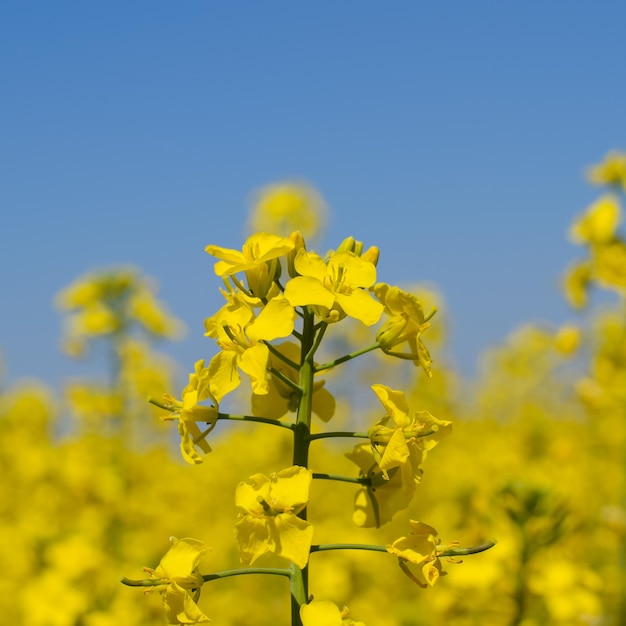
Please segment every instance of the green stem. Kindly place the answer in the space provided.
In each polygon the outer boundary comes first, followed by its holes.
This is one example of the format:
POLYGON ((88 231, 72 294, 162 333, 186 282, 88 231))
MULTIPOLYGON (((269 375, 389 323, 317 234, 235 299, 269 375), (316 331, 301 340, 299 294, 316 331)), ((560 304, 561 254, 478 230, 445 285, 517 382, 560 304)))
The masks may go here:
MULTIPOLYGON (((314 369, 314 355, 319 343, 315 341, 314 315, 310 307, 304 309, 301 344, 301 361, 298 381, 301 389, 294 431, 293 464, 299 466, 308 468, 309 441, 312 410, 312 404, 314 369)), ((308 599, 308 567, 300 568, 292 563, 290 580, 291 596, 291 626, 302 626, 300 615, 300 608, 308 599)), ((307 511, 305 507, 297 516, 306 521, 307 511)))
POLYGON ((298 393, 302 393, 302 388, 296 383, 277 369, 272 367, 268 367, 267 369, 269 372, 298 393))
POLYGON ((377 349, 380 348, 380 344, 381 343, 377 342, 369 346, 360 350, 355 351, 344 356, 324 364, 318 365, 315 368, 315 372, 320 372, 325 370, 330 369, 340 364, 377 349))
POLYGON ((349 543, 339 543, 335 544, 327 544, 311 545, 311 553, 316 552, 335 550, 361 550, 382 552, 387 553, 386 546, 380 545, 349 543))
POLYGON ((369 478, 365 477, 356 478, 330 474, 324 473, 313 473, 313 479, 330 480, 350 483, 364 485, 368 486, 372 484, 369 478))
MULTIPOLYGON (((223 570, 210 574, 203 575, 204 582, 208 582, 219 579, 230 577, 243 575, 258 574, 277 575, 291 577, 292 573, 290 569, 284 568, 246 568, 242 569, 223 570)), ((119 580, 124 585, 136 587, 149 587, 163 585, 168 583, 167 579, 163 578, 156 578, 135 580, 123 577, 119 580)))
POLYGON ((272 354, 281 360, 295 371, 299 370, 299 365, 295 363, 290 359, 280 352, 275 346, 265 340, 263 343, 266 345, 272 354))
POLYGON ((274 419, 261 417, 246 415, 236 415, 225 413, 218 413, 218 420, 223 420, 242 421, 263 423, 291 430, 294 430, 294 423, 284 423, 274 419))
POLYGON ((211 574, 203 575, 204 582, 207 582, 215 580, 234 576, 254 574, 259 574, 276 575, 290 577, 292 574, 291 569, 283 568, 248 568, 242 569, 225 570, 211 574))
POLYGON ((465 548, 450 548, 436 553, 441 557, 447 557, 464 556, 483 552, 495 546, 497 542, 494 540, 487 540, 487 541, 477 546, 465 548))
POLYGON ((328 431, 330 432, 318 433, 309 435, 309 441, 313 441, 318 439, 331 438, 359 438, 368 439, 369 437, 368 432, 341 431, 328 431))

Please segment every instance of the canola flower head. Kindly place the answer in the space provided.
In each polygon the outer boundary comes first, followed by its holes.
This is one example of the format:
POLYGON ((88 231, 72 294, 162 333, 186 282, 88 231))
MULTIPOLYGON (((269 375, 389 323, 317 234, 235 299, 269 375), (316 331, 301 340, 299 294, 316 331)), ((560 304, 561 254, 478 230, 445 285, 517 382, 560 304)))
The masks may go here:
POLYGON ((315 253, 300 249, 294 260, 294 268, 297 276, 288 281, 285 287, 285 296, 293 306, 312 306, 317 315, 321 320, 331 323, 336 322, 348 316, 358 320, 367 326, 375 324, 383 313, 383 306, 373 298, 368 291, 376 279, 376 267, 372 262, 364 259, 352 252, 345 251, 333 253, 327 261, 315 253))
POLYGON ((365 626, 364 622, 348 619, 349 611, 346 606, 340 611, 338 607, 332 602, 324 600, 317 600, 313 599, 308 603, 302 605, 300 609, 300 616, 303 626, 365 626))
POLYGON ((597 185, 603 185, 620 186, 626 191, 626 153, 614 150, 609 152, 601 163, 590 167, 587 172, 587 177, 590 182, 597 185))
POLYGON ((169 624, 191 624, 204 623, 211 620, 199 609, 196 603, 203 583, 203 578, 197 571, 197 567, 208 551, 203 542, 192 538, 178 539, 171 537, 172 545, 154 570, 146 568, 151 577, 163 581, 163 586, 158 585, 157 589, 161 595, 169 624))
POLYGON ((214 338, 222 350, 212 358, 208 368, 208 378, 212 397, 219 403, 225 395, 237 388, 241 381, 239 369, 249 376, 254 394, 269 394, 269 385, 267 375, 267 366, 269 358, 269 349, 265 343, 280 338, 288 337, 293 332, 296 315, 295 310, 283 295, 272 298, 257 316, 250 304, 235 294, 231 298, 229 303, 223 307, 213 316, 205 320, 206 335, 214 338))
POLYGON ((432 361, 428 350, 421 340, 422 333, 427 330, 430 325, 429 320, 436 311, 432 311, 428 317, 425 316, 421 301, 416 296, 401 289, 381 282, 374 285, 372 291, 384 307, 384 312, 389 318, 378 331, 376 337, 383 351, 390 355, 412 360, 423 368, 427 375, 431 376, 430 368, 432 361), (399 348, 406 344, 409 352, 398 352, 399 348))
POLYGON ((182 403, 167 395, 163 398, 175 409, 171 412, 161 417, 162 420, 178 420, 178 431, 181 437, 180 448, 184 460, 191 464, 202 464, 202 458, 197 449, 206 454, 212 450, 205 437, 214 427, 217 421, 218 415, 218 408, 198 405, 198 394, 197 390, 188 389, 182 393, 182 403), (196 422, 204 422, 210 426, 202 432, 196 422))
POLYGON ((358 526, 368 528, 377 528, 392 520, 395 514, 407 508, 412 500, 422 475, 421 462, 423 458, 423 452, 416 448, 410 450, 409 462, 404 463, 387 471, 381 470, 372 451, 371 444, 363 443, 355 446, 352 450, 344 455, 359 467, 360 477, 368 479, 369 485, 361 487, 355 495, 353 521, 358 526))
POLYGON ((228 276, 257 268, 268 262, 285 255, 294 247, 294 243, 290 238, 263 232, 250 235, 244 244, 241 251, 221 247, 214 245, 208 245, 204 250, 209 254, 219 259, 214 268, 217 276, 228 276))
POLYGON ((296 516, 308 503, 312 472, 305 467, 293 466, 270 475, 255 474, 246 481, 239 483, 236 489, 235 502, 240 511, 240 520, 235 527, 237 540, 239 544, 241 563, 250 564, 269 551, 291 561, 301 568, 305 567, 308 560, 313 534, 312 524, 296 516))
POLYGON ((614 239, 617 227, 621 220, 621 209, 617 198, 613 195, 605 195, 595 202, 582 216, 578 217, 572 225, 569 232, 570 239, 575 243, 580 244, 599 245, 608 243, 614 239))
POLYGON ((581 342, 581 330, 578 326, 571 324, 567 324, 558 329, 554 338, 554 345, 556 350, 565 357, 569 357, 576 353, 580 346, 581 342))
POLYGON ((398 556, 400 566, 403 572, 420 587, 425 588, 433 586, 444 573, 437 552, 439 541, 437 531, 432 527, 421 522, 410 520, 410 524, 412 529, 409 535, 395 540, 392 544, 387 546, 387 551, 391 554, 398 556), (410 568, 409 563, 418 567, 410 568))
POLYGON ((369 434, 373 454, 383 475, 387 477, 389 469, 410 465, 414 474, 421 475, 419 471, 428 451, 435 447, 441 439, 450 434, 452 427, 450 421, 439 420, 426 411, 419 411, 410 416, 408 403, 404 393, 381 384, 376 384, 371 387, 386 411, 386 415, 382 418, 370 429, 369 434))
POLYGON ((295 230, 299 230, 308 238, 314 238, 324 226, 326 214, 326 205, 320 194, 311 186, 302 182, 284 182, 263 187, 255 196, 255 200, 252 208, 249 222, 251 230, 270 232, 286 235, 295 230))

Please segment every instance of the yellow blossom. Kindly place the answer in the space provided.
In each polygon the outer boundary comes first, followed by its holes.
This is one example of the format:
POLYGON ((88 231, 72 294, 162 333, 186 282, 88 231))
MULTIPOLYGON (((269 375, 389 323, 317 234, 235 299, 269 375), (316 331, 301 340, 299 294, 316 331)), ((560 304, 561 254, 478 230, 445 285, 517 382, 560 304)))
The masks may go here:
POLYGON ((603 162, 590 168, 587 173, 589 182, 599 185, 610 185, 621 186, 626 190, 626 153, 615 151, 610 151, 605 157, 603 162))
POLYGON ((293 306, 312 306, 320 319, 327 322, 336 322, 347 316, 357 319, 368 326, 375 324, 382 314, 383 306, 372 298, 367 290, 373 285, 376 279, 376 267, 371 261, 365 260, 351 252, 337 252, 326 262, 317 254, 301 249, 295 257, 294 268, 298 275, 290 280, 285 287, 285 296, 293 306))
POLYGON ((395 286, 390 286, 384 283, 378 283, 373 287, 373 291, 377 298, 385 307, 385 312, 389 317, 388 321, 378 331, 376 338, 385 353, 402 358, 409 359, 420 365, 429 376, 431 375, 430 368, 431 360, 429 352, 421 340, 421 334, 431 325, 428 321, 435 311, 430 314, 428 319, 425 317, 421 301, 415 296, 395 286), (398 352, 396 348, 405 343, 408 345, 408 352, 398 352))
POLYGON ((587 294, 592 275, 590 263, 586 262, 578 262, 572 265, 565 275, 563 282, 563 286, 566 298, 574 308, 583 308, 587 303, 587 294))
POLYGON ((304 467, 294 466, 273 474, 269 477, 262 474, 255 474, 237 486, 235 498, 236 505, 240 510, 240 520, 235 526, 242 564, 250 564, 267 552, 272 552, 291 561, 301 568, 305 567, 308 561, 313 532, 312 524, 296 516, 307 506, 312 478, 312 472, 304 467))
POLYGON ((383 475, 387 476, 388 470, 408 464, 415 468, 420 468, 428 451, 435 447, 440 440, 452 432, 451 422, 435 418, 427 411, 417 411, 410 418, 408 405, 404 393, 376 383, 372 388, 386 411, 386 415, 377 422, 369 431, 373 454, 383 475))
POLYGON ((615 236, 615 232, 620 220, 620 215, 621 211, 617 198, 612 195, 605 195, 597 201, 580 217, 575 221, 570 230, 570 237, 573 242, 581 244, 589 244, 593 245, 609 243, 615 236))
POLYGON ((215 338, 221 350, 211 361, 208 368, 208 378, 212 396, 218 403, 227 394, 239 386, 240 382, 239 368, 250 377, 254 394, 267 394, 269 390, 267 367, 269 356, 269 350, 265 342, 290 335, 293 330, 296 313, 285 297, 281 295, 271 299, 256 317, 252 307, 242 298, 235 294, 230 294, 230 302, 213 316, 205 320, 206 335, 215 338))
POLYGON ((294 241, 290 238, 262 232, 250 236, 243 245, 242 251, 211 245, 206 247, 205 251, 220 260, 213 266, 217 276, 232 276, 240 272, 245 272, 249 291, 252 296, 263 299, 267 296, 275 281, 281 274, 280 257, 285 256, 294 248, 294 241))
POLYGON ((165 420, 171 420, 178 419, 178 430, 181 437, 180 449, 183 457, 189 464, 198 464, 202 462, 202 457, 198 454, 196 447, 206 454, 212 450, 205 438, 215 425, 218 415, 218 408, 202 406, 197 403, 198 394, 196 390, 182 393, 182 403, 169 396, 165 395, 165 401, 178 408, 160 419, 165 420), (202 432, 196 422, 204 422, 210 425, 202 432))
POLYGON ((402 537, 387 546, 387 551, 399 557, 399 563, 403 572, 420 587, 424 588, 434 585, 442 574, 444 574, 437 552, 439 541, 436 530, 428 525, 417 521, 409 520, 413 531, 406 537, 402 537), (416 565, 416 570, 412 571, 409 567, 409 563, 416 565))
POLYGON ((581 332, 579 327, 570 324, 562 326, 557 332, 554 338, 554 344, 557 351, 565 356, 570 356, 576 352, 580 345, 581 337, 581 332))
POLYGON ((196 603, 200 594, 200 590, 204 580, 197 570, 197 566, 208 550, 202 541, 190 538, 178 539, 171 537, 172 545, 160 562, 156 569, 144 568, 152 577, 161 581, 163 586, 159 585, 156 589, 161 593, 169 624, 196 624, 210 621, 208 617, 200 610, 196 603))
POLYGON ((269 185, 260 190, 252 209, 250 223, 252 230, 278 233, 286 236, 296 229, 303 232, 307 238, 314 237, 318 232, 324 221, 325 203, 315 189, 304 183, 288 182, 279 184, 269 185))
POLYGON ((377 464, 369 444, 358 444, 351 452, 344 454, 347 458, 355 463, 360 469, 360 477, 368 480, 368 484, 358 490, 355 499, 355 510, 353 516, 353 520, 356 525, 363 527, 378 527, 390 521, 396 513, 407 508, 413 498, 417 484, 421 477, 422 471, 420 465, 414 466, 410 463, 405 463, 384 473, 377 464))

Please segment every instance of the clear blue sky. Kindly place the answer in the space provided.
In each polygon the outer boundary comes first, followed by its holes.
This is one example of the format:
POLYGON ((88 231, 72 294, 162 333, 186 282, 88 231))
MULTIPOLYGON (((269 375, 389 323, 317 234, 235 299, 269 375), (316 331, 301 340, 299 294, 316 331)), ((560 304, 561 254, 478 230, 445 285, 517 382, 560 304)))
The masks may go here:
POLYGON ((316 185, 332 209, 325 248, 350 234, 382 249, 379 278, 388 282, 428 281, 437 284, 446 297, 451 320, 451 359, 465 372, 472 373, 477 355, 526 320, 546 320, 556 324, 574 318, 558 289, 559 275, 580 251, 566 241, 565 232, 572 219, 598 195, 583 179, 583 170, 613 148, 626 148, 626 2, 397 1, 319 0, 315 2, 210 0, 54 2, 21 0, 0 3, 0 75, 2 79, 0 138, 1 283, 3 288, 0 339, 7 381, 33 375, 56 385, 73 368, 58 350, 61 320, 50 304, 55 292, 89 269, 130 262, 160 280, 162 296, 189 327, 187 339, 169 351, 189 369, 195 360, 213 353, 201 323, 219 304, 207 243, 240 247, 249 194, 266 183, 297 177, 316 185))

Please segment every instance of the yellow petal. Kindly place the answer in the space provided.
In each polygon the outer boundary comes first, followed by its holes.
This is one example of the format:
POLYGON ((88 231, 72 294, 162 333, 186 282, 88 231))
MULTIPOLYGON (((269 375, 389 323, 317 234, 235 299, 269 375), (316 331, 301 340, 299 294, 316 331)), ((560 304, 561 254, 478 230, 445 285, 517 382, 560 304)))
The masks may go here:
POLYGON ((285 287, 284 295, 292 306, 303 306, 310 305, 323 306, 327 308, 331 308, 335 299, 333 294, 325 288, 321 282, 315 278, 307 276, 298 276, 288 281, 285 287))
POLYGON ((236 539, 239 545, 240 555, 240 559, 243 564, 251 564, 268 551, 269 529, 265 518, 258 518, 247 515, 235 525, 235 529, 236 539))
POLYGON ((296 509, 307 503, 309 499, 309 491, 312 480, 312 473, 309 469, 297 466, 293 466, 277 473, 271 487, 271 492, 272 506, 283 510, 291 507, 296 509))
POLYGON ((300 615, 303 626, 341 626, 342 622, 342 617, 339 608, 333 603, 329 601, 323 601, 313 600, 311 603, 302 605, 300 611, 300 615))
POLYGON ((267 346, 263 344, 257 344, 245 350, 238 360, 238 365, 251 379, 253 393, 258 394, 268 394, 267 366, 269 354, 269 350, 267 346))
POLYGON ((296 515, 289 513, 284 513, 268 519, 270 532, 270 548, 274 553, 291 561, 301 568, 305 567, 308 561, 313 535, 313 526, 307 521, 300 519, 296 515))
POLYGON ((155 571, 159 573, 162 572, 164 577, 171 578, 189 576, 208 550, 202 541, 191 538, 177 539, 172 537, 172 545, 166 554, 161 560, 155 571))
POLYGON ((247 336, 253 341, 265 340, 270 341, 274 339, 286 337, 292 333, 296 316, 295 310, 288 300, 283 296, 278 296, 270 301, 264 308, 258 316, 246 329, 247 336))
POLYGON ((241 380, 237 367, 237 361, 238 353, 231 351, 221 351, 211 359, 208 369, 211 393, 217 403, 221 402, 222 398, 230 392, 239 386, 241 380))
POLYGON ((347 315, 360 321, 368 327, 378 322, 384 310, 383 305, 375 300, 368 292, 362 289, 356 289, 347 294, 339 293, 335 296, 336 301, 347 315))

